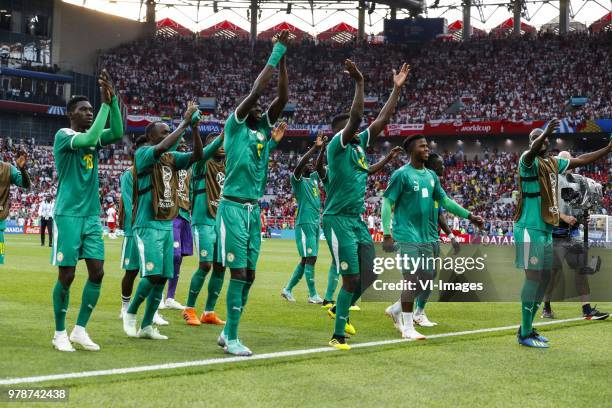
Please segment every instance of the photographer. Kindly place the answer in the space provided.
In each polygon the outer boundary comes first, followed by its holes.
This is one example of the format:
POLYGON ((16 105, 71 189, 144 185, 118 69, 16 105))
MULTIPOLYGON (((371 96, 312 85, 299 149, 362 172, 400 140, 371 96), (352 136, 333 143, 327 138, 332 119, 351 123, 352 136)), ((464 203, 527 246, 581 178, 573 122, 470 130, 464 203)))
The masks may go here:
MULTIPOLYGON (((572 209, 568 203, 564 200, 561 193, 562 189, 571 186, 565 173, 559 175, 558 183, 559 187, 559 225, 553 228, 553 259, 551 280, 544 297, 544 306, 541 318, 545 318, 554 319, 554 314, 551 308, 550 300, 558 279, 563 269, 563 262, 567 260, 569 267, 575 270, 575 280, 576 290, 582 303, 582 311, 583 315, 586 320, 603 320, 609 317, 608 313, 601 312, 596 309, 591 307, 589 300, 590 290, 588 280, 588 275, 579 272, 581 266, 576 257, 568 257, 568 252, 575 252, 576 247, 582 251, 582 243, 575 238, 579 235, 579 223, 576 217, 572 216, 572 209)), ((566 151, 562 151, 558 157, 570 160, 572 155, 566 151)), ((588 219, 584 220, 585 228, 588 228, 588 219)))
POLYGON ((548 139, 559 127, 560 123, 558 119, 552 119, 544 130, 535 128, 529 135, 529 149, 520 156, 518 170, 519 174, 519 191, 515 217, 516 267, 525 270, 525 279, 521 294, 521 325, 517 334, 518 343, 524 346, 538 348, 549 348, 548 339, 538 334, 533 328, 533 321, 550 281, 552 266, 552 229, 559 224, 559 174, 577 167, 587 165, 607 156, 611 152, 612 140, 602 149, 573 158, 550 157, 548 153, 549 144, 548 139))

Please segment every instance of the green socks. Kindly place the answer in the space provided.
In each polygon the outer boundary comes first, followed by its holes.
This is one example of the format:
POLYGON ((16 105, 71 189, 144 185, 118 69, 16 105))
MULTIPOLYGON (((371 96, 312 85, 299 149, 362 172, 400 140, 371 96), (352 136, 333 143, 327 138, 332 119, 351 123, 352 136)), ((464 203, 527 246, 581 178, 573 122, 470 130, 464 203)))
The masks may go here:
POLYGON ((95 283, 88 280, 87 281, 84 286, 82 296, 82 300, 80 310, 77 319, 77 325, 85 328, 87 324, 96 305, 99 298, 100 294, 101 283, 95 283))
POLYGON ((537 311, 535 302, 538 286, 538 282, 526 279, 523 286, 521 294, 521 336, 526 336, 532 333, 532 327, 533 317, 537 311))
POLYGON ((152 288, 147 298, 147 302, 141 326, 143 328, 151 325, 153 321, 153 318, 158 308, 161 301, 163 295, 163 291, 165 284, 158 284, 156 285, 152 285, 152 288))
POLYGON ((65 331, 65 320, 68 307, 69 303, 69 287, 65 288, 59 280, 58 280, 53 288, 52 295, 54 311, 56 331, 65 331))
POLYGON ((339 276, 336 265, 333 262, 330 266, 328 273, 328 283, 326 293, 324 299, 328 301, 334 301, 334 294, 338 284, 339 276))
POLYGON ((345 336, 345 326, 348 321, 349 312, 349 308, 354 294, 346 291, 344 288, 341 288, 337 298, 336 309, 336 317, 335 324, 334 335, 341 336, 345 336))
POLYGON ((199 267, 192 276, 186 305, 187 307, 191 308, 195 307, 196 300, 204 284, 205 278, 208 271, 204 271, 199 267))
POLYGON ((136 291, 128 308, 127 313, 136 314, 140 306, 149 295, 153 287, 153 286, 147 278, 142 278, 139 282, 136 291))
POLYGON ((237 338, 238 326, 242 310, 243 294, 245 285, 247 282, 235 279, 230 279, 228 287, 226 303, 227 303, 227 313, 226 332, 228 340, 236 340, 237 338))
POLYGON ((290 292, 297 284, 304 274, 305 269, 305 265, 304 265, 300 262, 297 266, 292 275, 286 287, 286 290, 290 292))
POLYGON ((216 304, 221 292, 223 285, 225 270, 217 271, 213 270, 211 276, 209 280, 208 289, 208 295, 207 300, 205 306, 205 312, 211 312, 215 310, 216 304))
POLYGON ((242 308, 241 313, 243 312, 248 300, 249 293, 252 286, 253 282, 248 282, 248 281, 244 283, 244 285, 242 293, 242 308))
POLYGON ((314 271, 314 265, 309 264, 305 264, 304 267, 304 276, 305 276, 308 289, 310 298, 311 297, 313 297, 317 295, 316 286, 315 288, 314 271))

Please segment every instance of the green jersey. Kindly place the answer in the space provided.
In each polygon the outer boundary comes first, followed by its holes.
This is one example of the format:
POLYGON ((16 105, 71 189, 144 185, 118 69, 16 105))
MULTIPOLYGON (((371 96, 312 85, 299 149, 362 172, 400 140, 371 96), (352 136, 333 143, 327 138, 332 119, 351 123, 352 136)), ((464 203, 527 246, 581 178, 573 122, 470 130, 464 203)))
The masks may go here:
POLYGON ((97 146, 74 149, 72 145, 73 139, 79 133, 69 128, 63 128, 56 133, 54 143, 54 154, 58 183, 54 214, 67 216, 80 217, 100 215, 100 209, 98 164, 98 152, 102 148, 99 141, 97 146))
MULTIPOLYGON (((152 191, 139 195, 136 215, 133 225, 134 228, 151 228, 161 230, 173 230, 173 220, 156 220, 154 215, 152 199, 152 191)), ((154 146, 143 146, 136 151, 134 160, 135 160, 136 169, 140 172, 144 169, 151 167, 159 162, 161 157, 156 158, 154 154, 154 146)), ((175 177, 176 170, 187 169, 190 165, 192 153, 166 152, 165 154, 174 156, 174 168, 168 169, 168 172, 173 172, 175 177)), ((138 190, 141 191, 152 185, 152 174, 148 173, 138 178, 138 190)))
POLYGON ((369 142, 369 129, 359 133, 359 144, 350 143, 346 146, 342 146, 342 136, 341 132, 335 135, 327 146, 327 170, 328 186, 325 186, 326 195, 324 215, 335 215, 358 216, 363 212, 368 171, 368 165, 366 160, 365 151, 369 142))
POLYGON ((123 205, 124 211, 124 234, 126 237, 133 236, 132 227, 132 215, 133 183, 133 177, 131 167, 121 175, 120 179, 121 197, 123 205))
POLYGON ((420 243, 437 242, 439 237, 433 238, 432 229, 432 220, 436 201, 441 201, 447 196, 440 184, 439 179, 435 173, 427 168, 419 169, 414 168, 410 163, 393 172, 383 196, 394 202, 393 229, 393 236, 396 241, 404 243, 420 243))
MULTIPOLYGON (((545 223, 541 215, 541 196, 531 197, 523 198, 523 203, 522 212, 520 217, 516 224, 521 227, 529 229, 533 229, 552 233, 553 225, 545 223)), ((519 173, 521 178, 538 176, 538 159, 535 159, 531 166, 527 166, 524 161, 525 151, 519 160, 519 173)), ((540 193, 539 181, 537 179, 533 181, 526 181, 522 180, 522 189, 523 193, 540 193)), ((559 157, 555 157, 558 163, 558 174, 562 173, 569 167, 569 160, 559 157)))
MULTIPOLYGON (((202 161, 193 164, 190 190, 192 207, 191 218, 192 216, 192 225, 206 225, 213 226, 217 223, 215 217, 210 213, 209 206, 209 200, 206 185, 206 174, 208 170, 207 161, 202 161)), ((218 172, 216 180, 222 195, 225 176, 225 173, 218 172)))
POLYGON ((246 124, 246 119, 239 121, 234 111, 229 117, 225 124, 224 130, 225 134, 224 148, 226 153, 226 177, 223 192, 224 196, 234 197, 245 200, 257 200, 263 196, 267 180, 269 153, 277 145, 271 138, 272 125, 269 121, 268 114, 264 114, 254 130, 250 129, 246 124))
MULTIPOLYGON (((15 167, 11 165, 10 166, 10 173, 9 184, 11 185, 15 185, 21 187, 23 187, 23 177, 21 171, 20 171, 15 167)), ((3 220, 0 220, 0 232, 5 230, 6 228, 6 223, 5 219, 1 219, 3 220)), ((8 185, 7 188, 9 187, 8 185)))
POLYGON ((318 184, 319 177, 317 171, 311 173, 308 178, 303 176, 298 180, 293 173, 291 176, 291 185, 297 201, 298 207, 295 225, 306 224, 315 224, 319 225, 321 204, 320 195, 318 184))

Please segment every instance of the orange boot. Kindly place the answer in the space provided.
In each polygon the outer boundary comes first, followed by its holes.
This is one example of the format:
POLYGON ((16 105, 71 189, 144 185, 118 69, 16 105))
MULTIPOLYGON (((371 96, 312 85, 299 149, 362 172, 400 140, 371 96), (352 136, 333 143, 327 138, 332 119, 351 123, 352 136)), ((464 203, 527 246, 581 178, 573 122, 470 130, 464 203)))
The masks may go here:
POLYGON ((201 317, 200 319, 201 323, 205 324, 224 325, 225 323, 226 322, 217 317, 216 313, 214 311, 212 312, 204 312, 201 317))
POLYGON ((202 325, 200 321, 197 317, 195 309, 187 307, 183 310, 182 315, 188 326, 189 325, 197 326, 202 325))

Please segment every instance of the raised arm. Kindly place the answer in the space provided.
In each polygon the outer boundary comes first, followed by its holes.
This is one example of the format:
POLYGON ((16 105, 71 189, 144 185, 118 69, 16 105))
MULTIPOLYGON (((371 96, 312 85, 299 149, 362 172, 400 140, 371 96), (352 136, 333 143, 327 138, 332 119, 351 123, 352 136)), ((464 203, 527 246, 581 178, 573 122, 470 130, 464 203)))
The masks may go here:
POLYGON ((193 140, 193 144, 192 148, 193 150, 190 161, 190 165, 203 159, 204 155, 203 149, 203 145, 199 130, 199 125, 201 118, 201 114, 199 110, 192 115, 191 122, 192 136, 193 140))
POLYGON ((105 90, 111 100, 110 107, 110 129, 105 129, 102 133, 100 140, 102 145, 108 145, 113 143, 122 139, 124 132, 123 121, 117 97, 111 78, 106 69, 103 69, 99 79, 99 82, 105 90))
POLYGON ((29 189, 31 186, 31 180, 26 168, 27 161, 27 157, 25 154, 21 154, 16 161, 17 169, 19 170, 21 178, 19 180, 11 181, 15 184, 25 189, 29 189))
MULTIPOLYGON (((289 38, 289 33, 284 29, 280 34, 266 65, 257 78, 248 96, 241 102, 236 111, 236 119, 241 122, 246 119, 250 110, 255 106, 258 100, 264 93, 273 74, 274 70, 280 62, 286 51, 289 38)), ((284 107, 284 102, 276 117, 277 119, 284 107)), ((280 93, 280 85, 282 74, 282 72, 279 78, 279 95, 280 93)))
POLYGON ((577 167, 584 166, 592 163, 604 157, 609 154, 612 150, 612 138, 607 146, 594 152, 592 152, 583 154, 575 158, 570 158, 568 169, 573 169, 577 167))
POLYGON ((286 64, 286 56, 283 56, 280 62, 279 67, 278 92, 277 97, 273 101, 270 106, 268 110, 268 117, 271 123, 275 123, 281 115, 283 110, 285 106, 288 101, 289 96, 288 87, 288 76, 286 64))
POLYGON ((552 119, 548 124, 544 131, 532 141, 529 149, 525 155, 523 161, 527 166, 531 166, 536 157, 541 150, 545 142, 554 132, 558 128, 560 123, 558 119, 552 119))
POLYGON ((197 105, 191 101, 188 103, 188 107, 184 114, 183 119, 179 125, 172 133, 161 140, 158 144, 154 146, 154 157, 158 158, 164 153, 170 150, 175 144, 181 136, 186 129, 190 126, 192 120, 192 116, 197 112, 197 105))
POLYGON ((369 126, 370 139, 371 141, 381 133, 389 122, 395 110, 403 87, 407 80, 410 69, 408 64, 404 63, 398 72, 393 68, 393 80, 394 84, 393 89, 387 101, 376 119, 369 126))
POLYGON ((327 137, 323 137, 323 144, 320 149, 315 164, 315 169, 317 172, 320 179, 323 180, 326 176, 325 162, 325 158, 326 154, 325 154, 327 139, 327 137))
POLYGON ((398 156, 402 151, 402 147, 396 146, 382 159, 378 162, 372 165, 368 169, 368 175, 374 174, 383 169, 386 164, 398 156))
POLYGON ((346 146, 353 138, 358 129, 363 117, 364 107, 364 80, 363 76, 352 61, 347 59, 345 62, 346 73, 355 80, 355 93, 350 112, 350 116, 347 124, 342 131, 342 145, 346 146))
POLYGON ((315 143, 301 158, 298 163, 293 173, 296 179, 301 179, 303 170, 306 165, 317 150, 321 148, 323 144, 322 136, 319 134, 316 138, 315 143))

